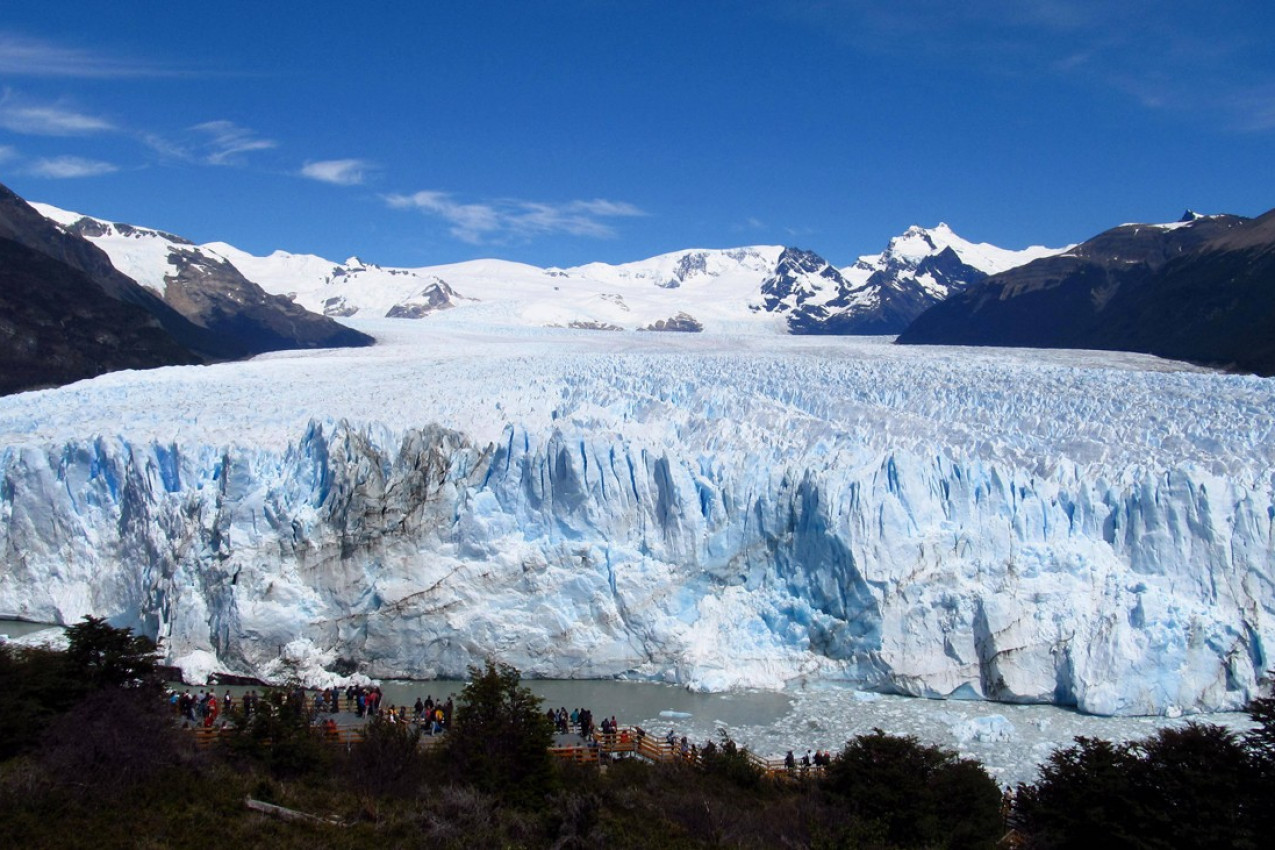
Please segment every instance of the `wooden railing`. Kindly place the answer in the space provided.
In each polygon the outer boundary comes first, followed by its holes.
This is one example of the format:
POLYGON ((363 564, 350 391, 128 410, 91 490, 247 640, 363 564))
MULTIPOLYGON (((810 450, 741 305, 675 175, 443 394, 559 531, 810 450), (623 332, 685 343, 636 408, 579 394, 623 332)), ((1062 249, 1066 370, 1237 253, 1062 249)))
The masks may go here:
MULTIPOLYGON (((635 728, 622 728, 616 732, 596 735, 591 743, 550 747, 549 752, 556 758, 570 763, 596 765, 619 758, 639 758, 652 763, 682 763, 697 765, 702 761, 698 751, 683 752, 678 743, 640 732, 635 728)), ((747 759, 765 776, 777 779, 796 780, 819 775, 824 769, 820 766, 798 764, 789 769, 782 759, 767 759, 746 751, 747 759)), ((211 727, 197 726, 189 728, 198 749, 210 748, 224 736, 233 735, 235 730, 223 721, 211 727)), ((337 745, 351 745, 361 743, 364 739, 363 728, 355 726, 339 726, 334 729, 315 728, 324 741, 337 745)), ((423 736, 422 742, 435 740, 423 736)))
MULTIPOLYGON (((235 734, 234 727, 216 725, 211 727, 194 727, 188 730, 192 734, 197 749, 206 749, 216 744, 223 736, 228 737, 235 734)), ((315 732, 326 742, 338 745, 346 745, 360 743, 364 740, 363 730, 358 727, 339 727, 334 730, 325 730, 316 726, 315 732)))
MULTIPOLYGON (((683 752, 678 744, 647 734, 639 734, 636 729, 625 728, 614 733, 597 735, 593 744, 551 747, 550 751, 556 758, 579 764, 599 764, 605 759, 636 757, 655 763, 685 763, 695 765, 701 762, 699 751, 683 752)), ((771 778, 797 780, 822 774, 822 766, 796 764, 791 770, 782 759, 767 759, 746 751, 747 759, 764 775, 771 778)))

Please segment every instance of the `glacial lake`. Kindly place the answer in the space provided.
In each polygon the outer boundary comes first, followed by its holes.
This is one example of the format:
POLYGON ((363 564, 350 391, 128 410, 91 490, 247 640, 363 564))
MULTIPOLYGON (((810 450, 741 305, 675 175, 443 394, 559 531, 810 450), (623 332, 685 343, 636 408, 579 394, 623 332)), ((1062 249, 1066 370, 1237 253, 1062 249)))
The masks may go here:
MULTIPOLYGON (((799 757, 806 749, 839 751, 847 739, 879 728, 888 733, 911 736, 979 760, 999 783, 1008 786, 1035 780, 1038 767, 1054 749, 1070 744, 1077 735, 1120 741, 1145 738, 1164 727, 1180 726, 1192 721, 1214 723, 1242 731, 1253 725, 1243 713, 1220 713, 1179 717, 1103 717, 1084 715, 1061 707, 960 700, 932 700, 871 693, 836 684, 813 684, 780 692, 752 691, 706 694, 671 685, 621 680, 526 680, 522 683, 543 700, 546 707, 589 708, 597 720, 614 715, 622 725, 637 725, 661 737, 671 729, 697 742, 718 738, 718 729, 725 729, 733 739, 766 757, 780 757, 791 748, 799 757)), ((458 680, 398 681, 383 681, 384 705, 414 703, 416 697, 442 699, 459 694, 465 683, 458 680)), ((46 625, 0 620, 0 633, 16 639, 50 627, 46 625)), ((218 686, 218 695, 228 690, 237 696, 249 688, 218 686)))

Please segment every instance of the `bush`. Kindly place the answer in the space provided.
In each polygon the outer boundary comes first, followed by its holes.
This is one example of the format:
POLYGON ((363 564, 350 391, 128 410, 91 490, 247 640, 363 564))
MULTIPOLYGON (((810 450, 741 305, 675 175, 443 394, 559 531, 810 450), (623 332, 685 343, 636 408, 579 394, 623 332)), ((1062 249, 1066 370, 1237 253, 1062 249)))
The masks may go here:
POLYGON ((1181 728, 1164 729, 1145 741, 1119 745, 1097 739, 1077 738, 1074 746, 1054 752, 1040 771, 1041 779, 1032 786, 1019 786, 1011 820, 1031 848, 1089 848, 1113 843, 1132 848, 1257 848, 1255 821, 1259 806, 1267 805, 1254 793, 1256 774, 1249 754, 1236 734, 1217 726, 1191 723, 1181 728))
POLYGON ((764 775, 763 771, 751 758, 748 750, 738 745, 725 729, 718 729, 719 743, 708 742, 700 752, 700 764, 703 770, 710 775, 719 776, 742 788, 755 789, 760 786, 764 775))
POLYGON ((363 727, 363 741, 351 747, 346 763, 345 774, 354 789, 367 795, 409 797, 417 793, 425 777, 426 769, 425 759, 420 749, 421 733, 420 728, 404 723, 391 723, 377 715, 363 727))
POLYGON ((863 820, 870 833, 872 824, 878 824, 884 839, 892 845, 906 847, 993 848, 1005 830, 1000 813, 1002 795, 996 784, 978 762, 958 758, 953 752, 919 743, 915 738, 888 735, 878 729, 870 735, 856 737, 831 761, 823 787, 842 798, 856 819, 863 820))
POLYGON ((267 690, 259 700, 251 715, 245 715, 241 705, 229 713, 230 733, 219 738, 220 749, 233 757, 248 758, 267 767, 274 776, 281 778, 294 778, 325 771, 332 761, 331 748, 324 742, 321 730, 312 727, 302 692, 296 695, 277 690, 267 690))
POLYGON ((39 762, 46 776, 61 785, 91 796, 109 796, 151 777, 181 761, 182 751, 190 749, 190 741, 180 739, 169 710, 158 688, 131 688, 111 687, 89 694, 74 710, 54 719, 44 736, 39 762))

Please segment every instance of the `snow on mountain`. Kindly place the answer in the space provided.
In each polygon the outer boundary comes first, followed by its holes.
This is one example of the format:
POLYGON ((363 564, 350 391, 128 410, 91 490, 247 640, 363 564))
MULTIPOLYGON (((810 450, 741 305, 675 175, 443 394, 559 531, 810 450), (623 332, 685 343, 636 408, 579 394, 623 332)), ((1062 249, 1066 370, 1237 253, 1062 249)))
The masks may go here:
POLYGON ((862 257, 851 267, 841 271, 813 252, 777 246, 683 250, 621 265, 595 263, 573 268, 540 268, 494 259, 418 268, 385 267, 353 257, 343 263, 280 251, 259 258, 221 241, 199 246, 162 232, 88 219, 43 205, 42 213, 68 226, 74 224, 111 256, 119 269, 160 293, 166 292, 173 256, 226 264, 270 293, 290 298, 306 309, 328 316, 421 318, 455 307, 478 310, 490 320, 507 323, 609 330, 689 330, 813 334, 896 334, 931 305, 989 275, 1055 252, 1044 248, 1010 251, 961 239, 944 223, 933 229, 914 227, 892 240, 882 254, 862 257))
POLYGON ((788 321, 796 332, 898 334, 925 310, 991 275, 1067 250, 1035 246, 1017 251, 1004 249, 985 243, 972 243, 956 235, 947 224, 942 223, 931 229, 913 226, 900 236, 893 238, 881 254, 863 256, 851 266, 840 271, 845 283, 838 298, 828 302, 829 309, 817 310, 811 316, 796 311, 788 321))
POLYGON ((160 636, 169 659, 192 668, 283 676, 283 658, 317 681, 348 661, 378 677, 457 675, 488 654, 542 677, 637 676, 713 690, 835 678, 897 693, 1075 704, 1088 713, 1131 714, 1237 708, 1258 691, 1275 637, 1275 382, 1200 371, 1138 355, 887 346, 875 340, 717 334, 620 334, 491 325, 480 310, 449 309, 423 322, 357 322, 382 342, 374 348, 268 354, 243 363, 113 374, 59 389, 0 398, 0 615, 69 622, 91 612, 160 636))
POLYGON ((765 317, 755 316, 747 307, 757 296, 758 283, 772 267, 782 249, 775 247, 680 251, 621 266, 596 263, 574 268, 541 268, 494 259, 418 268, 385 268, 353 259, 340 265, 317 258, 277 252, 267 257, 255 257, 221 242, 208 245, 270 291, 291 296, 307 308, 339 316, 379 317, 392 315, 415 317, 461 305, 499 321, 536 326, 635 329, 666 323, 681 313, 692 317, 710 331, 721 331, 745 325, 757 329, 774 324, 765 317), (411 310, 412 305, 423 300, 437 305, 427 310, 411 310))
POLYGON ((190 322, 233 344, 236 356, 283 349, 370 344, 371 340, 316 312, 310 312, 286 298, 271 295, 241 273, 226 257, 178 236, 148 228, 110 222, 42 204, 31 204, 42 216, 58 225, 65 233, 89 241, 106 253, 115 269, 155 293, 190 322))

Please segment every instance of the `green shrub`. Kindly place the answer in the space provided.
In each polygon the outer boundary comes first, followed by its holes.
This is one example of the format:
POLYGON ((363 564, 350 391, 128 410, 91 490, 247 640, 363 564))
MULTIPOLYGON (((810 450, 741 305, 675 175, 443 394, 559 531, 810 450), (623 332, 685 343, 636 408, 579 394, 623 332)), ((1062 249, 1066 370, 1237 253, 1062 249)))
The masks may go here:
POLYGON ((993 848, 1004 832, 1000 811, 1002 796, 996 784, 978 762, 958 758, 954 752, 919 743, 916 738, 888 735, 877 728, 872 734, 856 737, 831 761, 823 785, 828 791, 842 799, 856 819, 881 826, 881 834, 889 844, 902 847, 993 848))

